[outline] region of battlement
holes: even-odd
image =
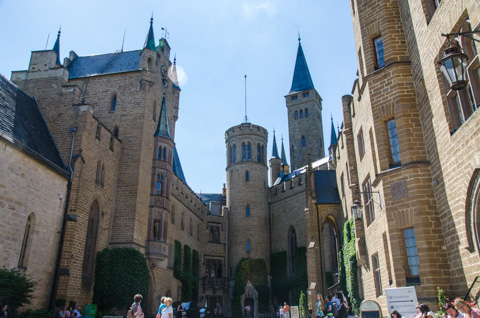
[[[179,178],[173,173],[172,184],[172,189],[171,194],[181,202],[182,202],[192,211],[199,217],[202,218],[207,214],[208,208],[207,206],[195,192],[186,184]]]
[[[228,143],[230,139],[241,135],[241,136],[250,135],[261,137],[267,139],[268,137],[268,131],[264,128],[260,126],[252,124],[253,123],[242,123],[242,124],[229,128],[225,133],[225,138],[227,143]]]

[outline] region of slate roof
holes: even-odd
[[[69,79],[73,79],[109,74],[119,73],[123,72],[136,71],[140,69],[139,64],[141,50],[136,50],[130,51],[112,53],[79,57],[75,58],[68,67],[69,73]]]
[[[273,139],[273,143],[272,158],[275,158],[280,159],[278,152],[277,144],[275,135],[275,131],[274,130]]]
[[[0,138],[4,138],[17,147],[22,149],[30,155],[50,166],[65,175],[68,175],[57,148],[41,113],[35,100],[21,90],[14,84],[0,74]]]
[[[302,167],[297,169],[293,171],[288,174],[286,174],[282,172],[273,185],[277,185],[281,183],[289,180],[293,178],[306,172],[307,165]],[[312,163],[312,168],[314,169],[325,164],[329,161],[329,157],[325,157],[323,158],[318,160]]]
[[[316,204],[333,204],[340,203],[340,199],[336,179],[336,170],[328,170],[324,171],[320,170],[321,171],[314,171],[314,179],[316,196],[317,200]]]
[[[221,209],[218,211],[212,211],[210,210],[211,206],[210,207],[210,202],[219,202],[221,206],[225,206],[226,204],[226,198],[223,197],[222,194],[206,193],[208,194],[202,193],[196,195],[203,201],[201,202],[205,203],[207,205],[209,214],[212,214],[212,212],[216,212],[219,215],[221,215]]]
[[[180,161],[176,146],[174,148],[173,168],[173,172],[179,177],[181,181],[187,185],[188,185],[185,178],[182,167]]]
[[[335,129],[333,122],[333,118],[332,120],[331,127],[331,140],[330,147],[337,144],[338,142],[338,141]]]
[[[166,137],[171,139],[171,135],[168,118],[166,102],[165,97],[163,97],[162,102],[157,129],[154,135],[157,136]]]
[[[307,63],[304,55],[302,47],[300,41],[299,43],[293,78],[290,93],[296,92],[300,92],[312,89],[314,88],[313,82],[311,78]]]

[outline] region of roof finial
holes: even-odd
[[[298,30],[298,39],[300,45],[301,40],[300,33]]]
[[[156,50],[155,45],[154,35],[153,26],[153,11],[151,17],[149,30],[145,41],[144,48],[146,48],[150,49],[154,51]]]
[[[126,31],[126,30],[125,28],[122,42],[121,52],[123,52],[124,47],[124,43]]]
[[[245,81],[245,123],[248,123],[247,110],[247,87],[246,83],[247,79],[247,75],[246,74],[244,75]]]
[[[176,65],[176,54],[175,52],[174,59],[174,65]]]
[[[60,24],[59,30],[57,36],[57,38],[54,45],[53,50],[57,54],[56,63],[57,64],[61,64],[60,61],[60,40],[61,30],[61,26]]]
[[[151,21],[150,19],[151,26],[153,23],[153,12],[152,10]]]

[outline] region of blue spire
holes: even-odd
[[[335,128],[333,122],[333,117],[332,115],[331,122],[331,142],[330,147],[331,147],[337,144],[338,142],[336,133]]]
[[[57,56],[55,64],[61,64],[60,59],[60,42],[61,26],[58,32],[57,37],[57,38],[55,42],[53,47],[53,51],[56,52]]]
[[[290,93],[295,92],[300,92],[315,88],[314,87],[313,82],[311,78],[306,60],[303,51],[301,44],[301,40],[299,36],[299,44],[297,54],[292,84],[291,88]]]
[[[146,48],[156,51],[154,36],[153,25],[153,13],[150,22],[150,26],[149,31],[147,37],[145,41],[144,48]]]
[[[284,146],[283,139],[283,138],[282,136],[281,143],[282,141],[281,152],[281,159],[282,165],[288,165],[288,163],[286,157]]]
[[[275,134],[275,129],[273,132],[273,145],[272,158],[280,159],[278,152],[277,144]]]
[[[171,135],[170,130],[169,123],[168,119],[166,102],[165,97],[163,97],[161,109],[157,129],[154,136],[156,136],[167,137],[171,139]]]

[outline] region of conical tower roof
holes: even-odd
[[[60,59],[60,41],[61,27],[58,32],[56,41],[55,42],[53,47],[53,51],[56,52],[57,56],[55,64],[61,64]]]
[[[281,151],[281,159],[282,165],[288,165],[288,163],[286,157],[284,145],[283,138],[282,136],[281,144],[282,142]]]
[[[337,144],[338,142],[338,141],[335,129],[333,122],[333,118],[332,116],[331,123],[331,140],[330,147],[331,147]]]
[[[294,72],[290,93],[296,92],[300,92],[312,89],[314,88],[313,82],[311,78],[307,63],[304,54],[301,43],[301,40],[299,36],[299,44],[297,52],[297,55]]]
[[[278,151],[276,139],[275,135],[275,131],[273,131],[273,143],[272,158],[280,159],[280,157]]]
[[[154,51],[156,50],[154,37],[153,24],[153,13],[150,22],[150,26],[149,31],[147,35],[147,37],[145,41],[144,48],[146,48],[150,49]]]
[[[168,118],[166,102],[165,97],[163,97],[161,109],[157,129],[154,136],[158,136],[170,138],[171,140],[171,135]]]

